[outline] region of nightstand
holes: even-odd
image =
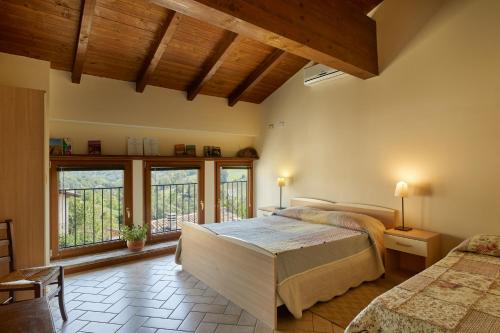
[[[272,215],[276,212],[285,208],[281,208],[281,209],[277,206],[265,206],[267,207],[262,207],[258,208],[257,215],[257,217],[267,216],[271,216]]]
[[[385,268],[388,273],[401,273],[406,276],[415,274],[432,265],[441,258],[440,241],[440,234],[432,232],[416,229],[409,231],[401,231],[393,229],[389,229],[384,231],[384,244],[386,249],[385,258]]]

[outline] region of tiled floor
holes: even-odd
[[[189,274],[182,271],[180,266],[175,265],[173,255],[66,276],[66,306],[69,317],[68,322],[62,323],[56,299],[51,303],[56,327],[60,332],[89,332],[110,333],[114,332],[165,333],[179,332],[218,333],[258,333],[262,332],[271,333],[272,330]],[[325,332],[336,333],[344,330],[309,312],[305,312],[302,320],[296,320],[285,312],[280,315],[278,332]]]

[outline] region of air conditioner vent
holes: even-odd
[[[321,64],[316,64],[303,69],[304,77],[304,85],[309,86],[320,82],[328,79],[344,77],[346,74],[343,72],[329,67]]]

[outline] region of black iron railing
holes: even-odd
[[[113,241],[120,239],[120,233],[124,219],[123,218],[124,197],[123,196],[123,187],[107,187],[103,188],[93,188],[63,189],[59,190],[59,248],[63,249],[73,247],[91,245]]]
[[[151,185],[151,231],[152,235],[182,230],[183,223],[191,222],[192,223],[198,223],[198,183],[185,183],[183,184],[161,184]]]
[[[246,181],[240,181],[220,182],[220,217],[221,221],[240,220],[248,217],[248,182]]]

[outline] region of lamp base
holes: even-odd
[[[406,231],[410,231],[413,229],[410,227],[398,226],[394,228],[395,230]]]

